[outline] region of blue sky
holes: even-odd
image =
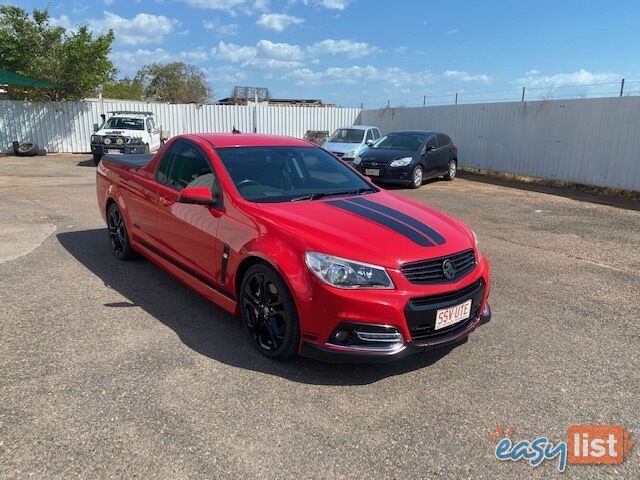
[[[487,100],[517,97],[524,84],[532,96],[595,95],[617,91],[619,79],[626,76],[628,88],[640,90],[631,80],[640,79],[640,2],[540,1],[465,1],[265,0],[96,0],[89,2],[72,0],[59,2],[27,1],[10,2],[28,9],[48,7],[55,23],[71,27],[87,23],[96,31],[110,27],[117,33],[112,58],[122,75],[133,75],[142,64],[180,60],[202,67],[218,98],[228,96],[234,85],[269,87],[273,97],[317,98],[342,105],[380,107],[390,100],[392,105],[419,105],[426,94],[428,103],[446,103],[459,91],[461,101],[474,99]]]

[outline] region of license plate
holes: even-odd
[[[378,169],[365,169],[365,175],[378,176],[379,176],[380,172],[380,170]]]
[[[469,318],[471,309],[472,299],[470,299],[465,302],[452,307],[438,310],[436,316],[435,330],[438,330],[454,324],[466,319]]]
[[[115,149],[106,149],[106,153],[109,154],[120,154],[122,153],[121,150]]]

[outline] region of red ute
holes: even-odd
[[[97,198],[116,257],[126,259],[140,253],[224,309],[241,316],[251,339],[261,353],[276,359],[298,354],[330,361],[375,361],[392,359],[464,338],[480,323],[491,318],[488,303],[490,272],[486,258],[478,252],[474,233],[462,223],[413,200],[380,189],[326,151],[306,141],[286,137],[244,134],[196,134],[175,137],[155,155],[106,156],[97,169]]]

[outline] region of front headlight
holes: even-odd
[[[305,260],[308,267],[320,280],[334,287],[348,289],[362,288],[383,289],[393,289],[394,285],[386,271],[383,267],[354,261],[315,252],[307,252]]]
[[[471,229],[471,231],[474,241],[475,246],[477,247],[478,245],[478,241],[476,233]]]
[[[356,155],[353,161],[353,162],[355,165],[359,165],[361,162],[361,157],[357,155]]]
[[[91,143],[95,144],[100,143],[101,143],[102,137],[98,135],[92,135],[91,138]]]
[[[391,162],[390,165],[392,167],[402,167],[407,166],[412,162],[413,158],[411,157],[406,157],[398,159],[397,159]]]

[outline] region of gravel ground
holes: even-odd
[[[498,462],[493,455],[495,444],[486,437],[499,423],[515,428],[514,440],[547,436],[555,443],[566,439],[569,424],[621,424],[633,432],[638,430],[640,387],[640,217],[638,201],[617,201],[603,206],[603,199],[552,188],[522,189],[507,183],[490,183],[481,177],[467,176],[452,182],[431,182],[417,191],[398,191],[459,217],[474,228],[494,270],[491,300],[494,317],[459,346],[385,365],[328,365],[301,358],[281,364],[261,357],[245,339],[239,321],[215,307],[147,261],[119,262],[113,258],[95,200],[95,173],[88,156],[55,156],[27,158],[0,157],[0,365],[0,478],[125,478],[297,478],[429,478],[438,475],[453,478],[547,478],[560,475],[553,460],[535,469],[523,462]],[[568,466],[565,478],[610,476],[640,478],[640,462],[636,451],[620,466]]]

